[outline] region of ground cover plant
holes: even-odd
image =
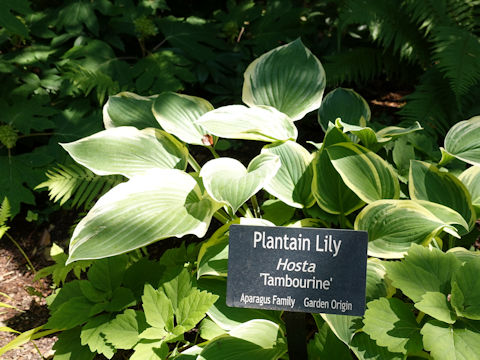
[[[474,358],[479,351],[478,273],[480,259],[472,247],[478,235],[475,225],[480,204],[479,165],[480,116],[459,122],[448,131],[441,149],[426,141],[418,122],[402,127],[371,123],[369,107],[364,99],[351,89],[337,88],[323,97],[326,75],[320,62],[299,39],[259,56],[245,71],[242,98],[245,105],[229,105],[216,108],[203,98],[168,91],[148,98],[125,92],[111,97],[103,109],[105,130],[63,146],[75,161],[100,176],[121,175],[126,179],[102,196],[75,228],[67,255],[56,248],[54,265],[43,272],[52,274],[60,287],[48,300],[51,315],[47,325],[35,331],[60,331],[55,359],[93,359],[96,353],[112,359],[116,354],[134,359],[287,359],[287,336],[281,312],[230,308],[225,305],[229,225],[237,223],[284,226],[350,228],[369,231],[366,316],[314,315],[316,330],[308,344],[310,358],[317,359],[336,353],[341,359]],[[258,155],[244,163],[232,157],[220,156],[215,148],[220,138],[266,143]],[[297,123],[310,111],[317,111],[319,127],[326,133],[322,143],[298,144]],[[145,247],[154,242],[171,243],[181,237],[189,239],[179,247],[167,250],[159,260],[150,259]],[[194,156],[198,147],[208,148],[211,158],[199,163]],[[79,279],[63,283],[69,270],[74,270]],[[60,191],[52,187],[53,197]]]

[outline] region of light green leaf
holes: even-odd
[[[326,95],[318,111],[318,121],[325,133],[327,131],[329,123],[335,124],[338,117],[345,124],[365,127],[370,120],[371,114],[368,104],[363,97],[351,89],[341,88],[336,88]]]
[[[417,352],[423,349],[422,339],[420,335],[420,330],[413,313],[411,305],[407,304],[396,298],[381,298],[368,303],[364,319],[364,331],[381,346],[387,347],[389,351],[395,352],[399,352],[404,354]]]
[[[207,242],[202,245],[202,249],[205,249],[201,257],[199,253],[199,258],[197,276],[200,277],[206,275],[223,276],[227,276],[228,266],[228,236],[224,236],[219,238],[218,241],[211,242],[210,243],[211,239]]]
[[[52,350],[55,350],[55,360],[90,360],[94,358],[95,354],[91,352],[89,348],[81,345],[80,334],[81,329],[82,328],[78,327],[71,330],[63,331],[58,335],[58,339],[54,345]]]
[[[13,349],[15,349],[30,341],[38,339],[50,335],[59,331],[58,329],[39,331],[43,329],[43,325],[26,331],[21,333],[17,336],[11,341],[0,348],[0,356],[4,355],[7,352]],[[5,359],[5,357],[2,358]]]
[[[452,156],[470,164],[480,166],[480,116],[476,116],[469,119],[470,120],[461,121],[454,125],[448,132],[444,141],[444,149],[440,149],[447,154],[442,155],[442,160],[440,164],[441,166],[452,159]]]
[[[365,203],[347,186],[338,172],[333,166],[329,157],[325,149],[332,145],[349,141],[347,136],[335,127],[331,127],[327,132],[325,136],[322,148],[316,152],[314,159],[312,163],[314,173],[312,184],[312,192],[319,206],[325,211],[332,214],[343,214],[347,215],[360,207]]]
[[[451,304],[459,315],[470,319],[480,320],[480,281],[479,277],[480,269],[480,258],[473,258],[462,265],[454,274],[452,280]]]
[[[277,172],[281,165],[278,156],[271,154],[260,154],[252,160],[247,169],[238,160],[230,158],[219,158],[208,161],[202,168],[200,172],[205,187],[210,196],[217,201],[225,203],[232,208],[235,213],[250,197],[254,195],[268,183]]]
[[[100,258],[127,252],[146,245],[155,241],[173,236],[181,237],[187,234],[193,234],[199,237],[203,237],[207,231],[212,215],[221,206],[204,193],[193,177],[181,171],[172,169],[155,169],[142,176],[137,176],[125,183],[120,184],[101,197],[95,205],[77,226],[73,234],[70,246],[69,263],[76,260]]]
[[[169,92],[166,92],[159,95],[153,103],[153,113],[156,119],[165,131],[169,132],[188,144],[203,145],[202,139],[204,135],[208,134],[204,127],[196,122],[202,115],[214,109],[214,107],[207,100],[197,97]]]
[[[87,345],[94,354],[96,352],[103,355],[107,358],[111,359],[115,352],[115,348],[105,340],[104,336],[102,336],[103,331],[107,326],[112,317],[110,314],[103,314],[89,320],[82,328],[80,335],[82,345]]]
[[[275,175],[265,187],[266,191],[275,196],[290,206],[300,208],[312,206],[315,201],[311,189],[311,185],[313,177],[313,168],[311,164],[313,157],[305,148],[293,141],[287,141],[285,142],[277,142],[267,145],[262,149],[262,153],[273,154],[279,157],[281,165],[279,169]]]
[[[366,286],[366,302],[383,297],[392,297],[395,293],[395,288],[391,285],[390,280],[386,278],[386,269],[384,265],[388,263],[375,258],[369,258],[367,263]]]
[[[298,134],[297,128],[289,117],[272,107],[264,106],[258,106],[250,108],[242,105],[230,105],[208,112],[195,122],[201,125],[210,133],[220,137],[227,138],[249,140],[255,140],[267,142],[273,142],[279,140],[283,140],[296,139]]]
[[[386,262],[385,266],[387,270],[388,278],[392,281],[392,285],[401,290],[402,292],[416,303],[420,302],[426,293],[441,293],[447,296],[450,292],[450,281],[453,274],[460,266],[460,262],[452,253],[445,253],[440,250],[433,248],[428,248],[414,244],[401,262]]]
[[[206,313],[209,309],[217,300],[219,296],[206,292],[208,291],[201,291],[197,289],[191,289],[189,295],[181,299],[178,305],[178,310],[176,313],[177,326],[182,326],[185,332],[191,329],[205,317]]]
[[[205,339],[206,340],[211,340],[219,336],[225,335],[228,333],[220,327],[214,322],[208,318],[204,318],[200,324],[199,329],[200,334],[201,338]]]
[[[320,62],[303,44],[299,38],[291,43],[276,48],[262,55],[249,65],[244,74],[244,82],[242,94],[242,99],[244,103],[250,106],[266,105],[271,106],[284,113],[294,120],[302,119],[307,113],[316,109],[320,106],[326,82],[325,72]]]
[[[329,314],[313,314],[314,318],[315,317],[321,316],[330,327],[331,329],[338,338],[347,345],[351,345],[350,344],[356,332],[363,327],[362,317],[358,316],[343,315]]]
[[[193,286],[192,283],[192,278],[190,274],[186,268],[182,268],[180,272],[173,278],[167,282],[163,283],[161,287],[167,297],[171,303],[173,307],[175,314],[177,313],[180,303],[183,298],[188,296],[192,291]]]
[[[108,325],[104,327],[102,331],[107,341],[113,345],[117,349],[131,349],[140,341],[139,334],[147,328],[146,318],[144,313],[140,311],[136,311],[132,309],[127,309],[124,313],[117,315]]]
[[[45,327],[49,329],[71,329],[86,322],[93,314],[90,313],[94,304],[83,297],[73,297],[60,305],[56,310],[52,312],[48,321]]]
[[[166,359],[169,353],[169,349],[166,343],[162,341],[154,340],[147,340],[143,339],[135,346],[133,355],[128,360],[153,360]]]
[[[115,95],[110,96],[103,108],[103,120],[105,128],[107,129],[124,126],[133,126],[138,129],[142,129],[151,127],[155,128],[159,127],[158,123],[152,113],[152,108],[153,98],[141,96],[130,92],[122,92]]]
[[[262,218],[271,221],[279,226],[284,224],[290,221],[293,217],[296,209],[288,205],[284,202],[280,200],[276,199],[270,199],[265,201],[264,201],[261,207],[263,214]],[[306,220],[305,218],[301,220]]]
[[[415,303],[414,306],[419,310],[431,316],[436,319],[447,323],[452,324],[456,321],[457,317],[455,313],[452,309],[450,305],[447,297],[444,293],[436,292],[426,292],[423,296],[420,302]]]
[[[467,189],[457,177],[447,172],[438,170],[434,165],[424,162],[413,160],[411,163],[409,177],[409,189],[410,197],[415,200],[425,200],[444,205],[456,211],[463,216],[465,220],[469,225],[469,230],[473,227],[476,219],[475,212],[471,201],[471,197]]]
[[[61,144],[76,161],[99,175],[121,174],[129,178],[133,176],[143,174],[147,171],[154,168],[169,169],[177,168],[183,171],[187,166],[188,149],[171,135],[161,130],[150,128],[142,130],[129,126],[108,129],[71,143]]]
[[[378,155],[371,151],[359,145],[351,143],[341,143],[329,146],[326,150],[333,165],[340,175],[345,183],[359,198],[368,203],[383,199],[398,199],[400,190],[397,176],[390,165]]]
[[[148,324],[163,331],[166,336],[167,331],[172,331],[174,326],[174,319],[173,314],[174,310],[170,301],[163,291],[154,289],[150,284],[146,284],[144,290],[144,295],[142,296],[143,308],[145,313],[145,317]]]
[[[459,176],[459,180],[465,185],[469,192],[471,196],[472,203],[476,211],[477,217],[480,217],[480,166],[472,166],[466,170]]]
[[[354,337],[351,343],[350,347],[359,360],[405,360],[407,357],[407,355],[401,353],[391,352],[385,347],[380,346],[364,332],[358,332]]]
[[[425,201],[401,200],[379,200],[368,205],[357,215],[354,226],[356,230],[364,230],[369,232],[369,240],[368,255],[383,258],[401,258],[408,250],[413,243],[426,245],[438,234],[445,231],[459,238],[455,228],[451,225],[460,225],[467,229],[468,226],[462,216],[453,210],[442,205]]]
[[[425,349],[430,352],[433,359],[438,360],[476,359],[480,353],[480,322],[476,321],[457,321],[453,326],[437,320],[429,320],[423,327],[421,332]]]

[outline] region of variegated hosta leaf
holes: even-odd
[[[400,190],[398,178],[390,165],[378,155],[371,151],[359,145],[352,143],[340,143],[328,147],[326,150],[333,165],[340,175],[345,183],[359,198],[368,203],[382,199],[398,199]]]
[[[103,258],[123,253],[149,244],[155,241],[174,236],[181,237],[187,234],[192,234],[201,237],[205,235],[214,212],[221,206],[209,197],[201,188],[194,178],[182,171],[174,169],[154,169],[143,175],[134,177],[130,181],[120,184],[101,197],[95,205],[76,227],[71,240],[68,263],[78,260]]]
[[[273,107],[289,116],[292,120],[298,120],[304,117],[307,113],[316,109],[320,106],[326,82],[325,72],[320,62],[303,44],[299,38],[291,43],[276,48],[262,55],[250,64],[244,74],[244,82],[242,96],[243,102],[250,106],[264,105]]]
[[[337,88],[327,94],[318,110],[318,121],[325,133],[327,131],[329,123],[335,124],[337,118],[340,118],[343,123],[351,125],[355,125],[363,127],[370,121],[371,113],[368,104],[363,97],[351,89],[341,88]]]
[[[254,158],[246,169],[238,160],[230,158],[219,158],[208,161],[202,168],[200,172],[205,188],[211,197],[217,201],[225,203],[232,208],[233,212],[237,211],[239,207],[268,183],[278,170],[280,166],[280,160],[276,155],[270,154],[261,154]]]
[[[272,107],[264,106],[247,107],[242,105],[231,105],[218,108],[203,115],[196,123],[200,125],[210,133],[220,137],[226,138],[263,141],[268,142],[273,142],[279,140],[283,140],[296,139],[298,134],[297,129],[292,121],[288,116]]]
[[[408,250],[412,243],[427,245],[441,230],[458,237],[457,231],[453,225],[459,225],[468,230],[468,225],[460,214],[453,210],[442,205],[426,201],[400,200],[379,200],[368,205],[358,214],[355,223],[355,230],[366,230],[369,234],[369,240],[368,255],[383,258],[401,258]]]
[[[413,160],[411,163],[409,177],[409,189],[410,197],[415,200],[426,200],[444,205],[456,211],[463,216],[465,220],[469,225],[470,229],[473,227],[476,219],[475,211],[472,205],[471,197],[468,190],[459,179],[450,173],[438,170],[434,165],[421,161]]]
[[[478,219],[480,216],[480,166],[472,166],[466,170],[459,176],[459,180],[461,180],[468,190],[471,196],[472,203],[476,211],[477,217]]]
[[[439,163],[443,165],[455,157],[470,164],[480,166],[480,116],[475,116],[468,120],[457,122],[448,132],[444,141],[444,148],[441,148],[442,152],[442,161]]]
[[[159,95],[155,100],[152,108],[154,116],[163,129],[176,136],[183,141],[190,144],[203,145],[202,138],[208,133],[201,125],[196,122],[201,116],[215,108],[207,100],[198,97],[168,92]]]
[[[106,129],[122,126],[134,126],[139,129],[142,129],[150,127],[159,128],[158,124],[154,117],[151,109],[154,98],[141,96],[130,92],[122,92],[113,96],[110,96],[103,108],[103,121]]]
[[[99,175],[121,174],[129,178],[136,175],[142,174],[150,169],[156,168],[171,169],[175,168],[184,170],[187,165],[188,150],[185,146],[171,135],[159,129],[147,128],[142,130],[129,126],[111,128],[81,139],[71,143],[61,144],[74,160]]]
[[[262,153],[267,153],[276,155],[280,158],[281,167],[269,183],[265,186],[265,190],[290,206],[299,208],[306,207],[310,207],[315,201],[311,189],[311,185],[313,177],[313,168],[311,164],[313,156],[305,148],[293,141],[287,141],[285,142],[278,142],[267,145],[262,149]]]

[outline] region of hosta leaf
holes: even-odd
[[[459,176],[459,180],[461,180],[468,190],[471,196],[472,203],[476,211],[477,217],[480,217],[480,166],[472,166],[466,170]]]
[[[325,72],[320,62],[303,44],[299,38],[291,43],[276,48],[262,55],[250,64],[244,74],[244,82],[242,96],[243,102],[250,106],[266,105],[271,106],[284,113],[294,120],[302,119],[307,113],[316,109],[320,106],[326,82]]]
[[[350,360],[352,359],[349,348],[337,338],[330,328],[328,324],[324,323],[319,329],[315,335],[313,339],[308,342],[308,358],[314,360],[319,360],[325,358],[329,358],[331,354],[335,354],[335,358],[339,360]]]
[[[360,127],[365,127],[370,120],[371,114],[368,104],[363,97],[351,89],[341,88],[337,88],[326,95],[318,111],[318,121],[325,133],[327,131],[329,123],[335,124],[338,117],[344,124],[362,126]]]
[[[102,329],[102,332],[105,336],[106,340],[110,343],[117,349],[132,349],[138,342],[140,340],[139,335],[142,331],[146,329],[147,325],[144,313],[140,311],[136,311],[132,309],[128,309],[123,313],[118,315],[107,325]]]
[[[381,346],[387,347],[389,351],[404,353],[414,353],[423,350],[422,339],[420,333],[420,329],[412,310],[412,306],[403,302],[396,298],[382,298],[368,303],[366,312],[363,320],[364,324],[363,330]]]
[[[355,223],[355,230],[365,230],[369,232],[369,242],[368,255],[383,258],[401,258],[413,243],[420,244],[428,244],[434,236],[442,231],[446,231],[450,234],[460,237],[452,224],[463,226],[467,230],[468,226],[462,216],[453,210],[442,205],[424,201],[402,200],[379,200],[368,205],[358,214]]]
[[[232,208],[233,212],[237,211],[239,207],[262,188],[266,186],[272,178],[277,172],[280,167],[280,160],[276,155],[265,153],[259,155],[252,160],[247,169],[237,160],[230,158],[220,158],[211,160],[204,165],[200,172],[205,187],[210,196],[217,201],[225,203]]]
[[[196,122],[202,115],[214,109],[212,105],[207,100],[197,97],[169,92],[166,92],[159,95],[153,102],[153,114],[158,122],[164,130],[176,136],[183,141],[190,144],[202,145],[202,137],[208,133],[201,125]]]
[[[444,253],[440,250],[433,248],[428,248],[414,244],[401,262],[386,262],[385,266],[387,270],[388,278],[392,280],[392,285],[401,290],[402,292],[416,303],[420,302],[426,293],[441,293],[447,296],[450,292],[450,281],[453,274],[460,265],[460,261],[452,253]]]
[[[340,175],[334,167],[325,149],[334,144],[348,141],[348,137],[335,127],[331,127],[327,132],[324,139],[324,143],[322,147],[316,154],[312,163],[313,171],[312,192],[319,206],[327,212],[334,214],[343,214],[347,215],[360,207],[365,203],[347,186]]]
[[[74,142],[62,145],[75,160],[99,175],[121,174],[129,178],[144,173],[150,169],[158,168],[163,169],[171,169],[176,168],[182,170],[186,169],[188,152],[187,148],[171,135],[161,130],[150,128],[142,130],[129,126],[108,129]]]
[[[447,323],[452,324],[456,321],[457,317],[455,313],[449,304],[448,298],[445,294],[438,292],[428,292],[423,295],[421,302],[415,303],[415,307],[419,310],[431,316],[436,319]]]
[[[326,150],[330,158],[333,165],[340,175],[345,183],[359,198],[368,203],[383,199],[395,199],[399,198],[399,184],[398,179],[391,166],[379,156],[373,152],[359,145],[351,143],[340,143],[328,147]]]
[[[453,156],[463,161],[473,165],[480,165],[480,116],[475,116],[468,120],[457,122],[448,132],[444,141],[444,150],[442,147],[442,160],[440,164],[443,164],[449,161]]]
[[[122,92],[113,96],[110,96],[103,108],[103,121],[106,129],[123,126],[133,126],[139,129],[150,128],[148,127],[158,128],[159,126],[152,112],[152,108],[153,98],[141,96],[130,92]]]
[[[375,258],[369,258],[367,264],[367,269],[366,298],[366,302],[383,297],[392,297],[395,293],[395,288],[391,285],[390,280],[386,280],[386,273],[385,264],[389,264],[388,263]]]
[[[475,258],[468,261],[461,266],[454,274],[452,280],[452,286],[451,303],[459,315],[471,319],[480,320],[480,280],[478,276],[480,272],[480,258]]]
[[[474,209],[471,202],[471,197],[467,189],[458,178],[448,172],[440,171],[434,165],[419,161],[413,160],[411,163],[409,177],[409,191],[411,199],[420,200],[425,200],[441,204],[451,208],[461,214],[472,229],[476,218]]]
[[[171,169],[155,169],[144,175],[135,177],[130,180],[115,187],[102,197],[77,226],[73,234],[70,244],[69,262],[77,260],[101,258],[123,253],[141,247],[158,240],[174,236],[181,237],[187,234],[193,234],[199,237],[203,237],[208,228],[211,218],[220,205],[204,194],[194,178],[182,171]]]
[[[423,327],[421,332],[425,349],[430,352],[432,358],[437,360],[466,359],[476,359],[480,351],[480,322],[476,321],[457,321],[453,326],[437,320],[429,320]]]
[[[281,165],[277,173],[265,187],[267,191],[289,205],[297,208],[310,207],[315,201],[311,189],[311,185],[313,177],[312,156],[305,148],[293,141],[287,141],[285,142],[277,142],[267,145],[262,149],[262,153],[273,154],[279,157]]]
[[[272,107],[264,106],[247,107],[242,105],[229,105],[211,111],[202,116],[196,123],[200,125],[210,133],[220,137],[226,138],[263,141],[268,142],[273,142],[279,140],[283,140],[296,139],[298,134],[297,128],[289,117]]]

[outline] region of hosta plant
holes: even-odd
[[[326,78],[322,65],[299,39],[262,55],[249,66],[244,74],[243,105],[235,104],[214,109],[207,99],[169,92],[147,98],[124,92],[110,98],[103,110],[106,130],[63,146],[76,161],[98,175],[122,175],[128,179],[102,196],[76,228],[71,239],[67,264],[82,260],[94,260],[85,279],[68,282],[49,299],[51,318],[45,327],[62,330],[56,346],[58,359],[92,358],[98,352],[109,358],[122,351],[133,359],[287,359],[287,336],[280,312],[230,308],[225,305],[229,225],[240,224],[349,228],[368,231],[367,308],[364,318],[336,315],[314,316],[319,331],[307,343],[311,359],[330,357],[333,352],[341,358],[380,359],[431,358],[468,358],[477,353],[480,336],[477,277],[480,260],[468,247],[475,242],[475,223],[480,203],[479,161],[480,117],[457,123],[446,136],[441,164],[436,163],[441,150],[425,148],[419,123],[385,127],[371,120],[367,102],[351,89],[336,89],[322,101]],[[215,148],[219,138],[263,142],[262,150],[248,159],[219,156]],[[319,130],[308,144],[297,143],[297,122],[318,108]],[[169,243],[185,236],[190,245],[167,251],[158,262],[147,258],[145,246],[160,240]],[[211,159],[205,159],[201,146],[210,149]]]

